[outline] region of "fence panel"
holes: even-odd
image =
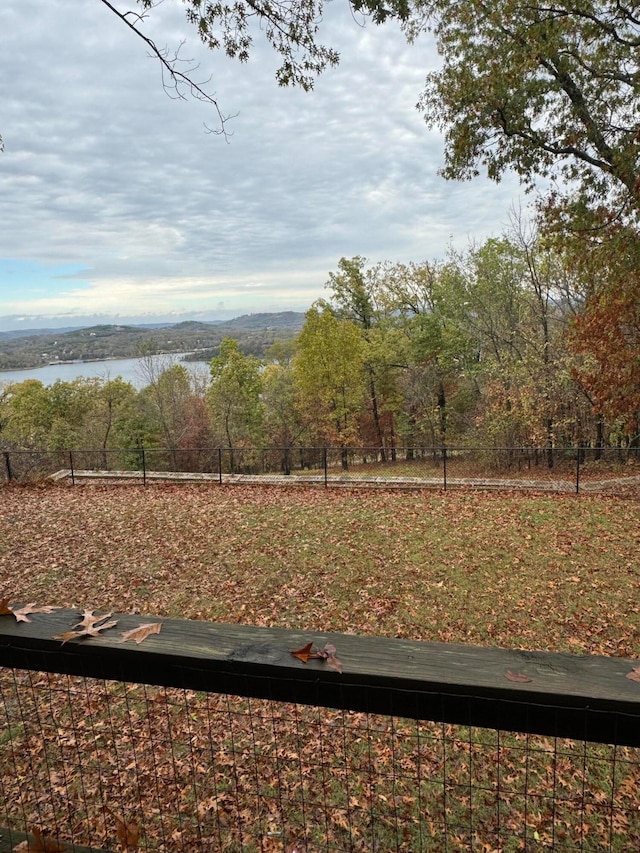
[[[162,630],[138,646],[107,635],[62,645],[52,637],[78,621],[73,610],[48,615],[34,614],[30,625],[3,618],[0,626],[0,753],[0,825],[21,832],[38,829],[63,841],[118,850],[119,824],[140,835],[141,849],[163,851],[457,851],[575,850],[627,852],[640,845],[640,697],[631,679],[633,661],[488,649],[347,636],[311,637],[320,649],[328,639],[335,643],[345,672],[335,672],[319,659],[300,663],[289,652],[304,647],[309,635],[289,631],[160,619]],[[120,615],[118,630],[134,627],[142,620]]]
[[[169,479],[211,478],[221,483],[264,482],[314,483],[329,486],[381,486],[403,488],[531,489],[569,493],[579,492],[636,493],[640,490],[640,450],[636,448],[565,448],[489,447],[435,446],[418,448],[394,447],[327,448],[317,447],[273,448],[242,447],[234,448],[178,448],[82,449],[51,451],[3,451],[0,460],[0,484],[10,481],[27,482],[50,476],[66,477],[73,468],[74,483],[103,472],[113,480],[122,472],[123,479],[148,481]]]

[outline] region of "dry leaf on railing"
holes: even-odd
[[[518,682],[522,683],[531,682],[532,680],[531,678],[523,673],[519,672],[514,672],[510,670],[505,672],[505,677],[509,680],[513,682]]]
[[[329,667],[340,673],[343,671],[341,662],[337,657],[337,652],[336,647],[332,644],[326,644],[322,650],[314,650],[312,641],[297,651],[291,651],[291,654],[305,664],[311,659],[317,659],[324,660]]]
[[[25,605],[21,608],[12,608],[10,605],[10,597],[0,598],[0,615],[13,615],[18,622],[31,622],[27,614],[40,613],[44,613],[48,614],[59,608],[54,606],[38,606],[33,602]]]
[[[635,681],[640,682],[640,664],[636,664],[638,665],[633,666],[631,671],[626,674],[626,678]]]
[[[63,644],[70,640],[77,639],[84,637],[95,637],[99,636],[101,632],[113,627],[118,624],[118,620],[114,620],[103,622],[111,616],[111,612],[99,616],[95,616],[93,611],[84,610],[82,621],[75,625],[74,629],[78,628],[81,630],[72,630],[58,635],[54,635],[54,639],[61,640]]]
[[[142,642],[150,635],[155,634],[159,634],[163,623],[146,623],[140,625],[137,627],[121,633],[121,638],[118,642],[122,643],[128,640],[134,640],[138,645]]]

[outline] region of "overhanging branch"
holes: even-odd
[[[202,87],[208,82],[196,83],[191,75],[199,66],[193,66],[182,72],[175,66],[181,61],[179,57],[180,45],[171,59],[167,50],[159,48],[155,41],[141,32],[137,25],[143,22],[146,15],[129,11],[121,12],[108,0],[100,0],[104,5],[144,42],[153,57],[159,61],[162,69],[163,79],[163,87],[170,97],[186,100],[185,90],[193,97],[212,106],[216,113],[219,125],[217,129],[206,126],[208,132],[224,136],[226,140],[230,135],[226,127],[228,120],[233,117],[224,114],[215,98]]]

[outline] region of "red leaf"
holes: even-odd
[[[524,683],[533,681],[532,679],[526,675],[520,672],[514,672],[509,670],[505,672],[505,677],[509,680],[513,682],[519,682]]]
[[[305,663],[312,657],[317,657],[317,654],[312,653],[313,643],[311,642],[304,647],[296,651],[291,651],[291,654],[298,659]]]

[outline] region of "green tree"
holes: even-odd
[[[599,204],[610,195],[639,211],[638,159],[640,154],[640,67],[638,61],[640,25],[636,8],[610,0],[582,0],[578,4],[527,2],[520,0],[470,0],[464,3],[452,3],[447,0],[415,0],[408,29],[410,37],[427,28],[434,31],[444,65],[429,74],[420,104],[428,124],[444,129],[446,142],[444,175],[449,178],[471,178],[482,164],[495,181],[510,167],[527,183],[532,184],[535,176],[561,175],[589,199]]]
[[[337,273],[330,273],[327,286],[331,293],[330,307],[337,317],[350,321],[360,329],[365,346],[365,370],[368,388],[368,411],[362,422],[363,439],[377,448],[385,462],[388,451],[395,454],[394,413],[394,354],[387,334],[392,327],[384,309],[385,303],[380,300],[381,294],[380,265],[366,270],[367,260],[359,255],[350,259],[340,258]]]
[[[281,453],[281,468],[285,474],[290,474],[293,451],[306,431],[307,425],[298,405],[295,375],[292,363],[271,363],[266,366],[262,375],[262,392],[261,397],[264,415],[264,432],[265,442],[272,447],[278,448]]]
[[[301,410],[315,439],[326,444],[336,444],[343,449],[342,463],[346,465],[346,448],[360,442],[358,420],[367,395],[366,358],[366,346],[358,328],[353,322],[336,317],[326,304],[318,303],[307,312],[304,326],[297,339],[298,348],[294,361],[294,368]]]
[[[132,441],[129,431],[132,415],[136,405],[137,393],[132,384],[118,376],[113,379],[97,380],[92,405],[86,414],[83,426],[82,446],[92,449],[101,448],[104,468],[108,467],[108,457],[107,450],[111,448],[128,448]]]
[[[46,448],[53,419],[53,412],[48,388],[39,380],[32,379],[17,383],[10,383],[4,390],[4,419],[3,439],[12,445],[24,448]]]
[[[262,435],[263,416],[261,366],[260,361],[254,356],[243,355],[240,351],[237,341],[231,338],[227,338],[220,344],[219,353],[210,363],[211,382],[207,395],[207,401],[214,433],[220,443],[230,448],[260,443]]]
[[[405,412],[403,427],[406,440],[410,445],[423,442],[426,437],[431,444],[447,441],[453,425],[453,433],[459,437],[465,414],[469,407],[469,371],[475,352],[473,339],[468,333],[462,320],[462,292],[458,271],[454,265],[424,262],[420,264],[396,265],[387,271],[386,292],[390,313],[395,316],[405,338],[405,373],[404,377],[405,399]],[[455,415],[455,423],[451,425],[451,415]]]

